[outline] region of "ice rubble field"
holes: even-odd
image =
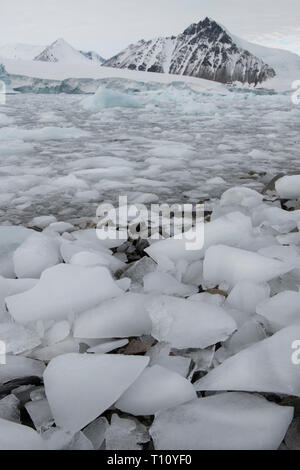
[[[7,106],[0,106],[0,222],[27,223],[36,215],[54,214],[62,221],[94,216],[98,203],[104,201],[116,201],[119,194],[127,194],[130,202],[195,202],[220,196],[225,189],[237,184],[243,184],[258,190],[278,172],[296,169],[300,146],[299,125],[300,107],[293,105],[289,95],[260,93],[246,90],[232,93],[223,87],[218,87],[213,94],[205,89],[196,91],[184,83],[164,84],[135,82],[117,79],[105,80],[97,96],[51,95],[24,94],[7,96]]]
[[[300,290],[300,213],[299,209],[300,175],[283,176],[264,194],[260,191],[275,173],[297,169],[299,109],[292,106],[289,96],[246,93],[197,94],[185,85],[135,85],[112,80],[109,89],[101,87],[94,97],[12,95],[1,112],[1,157],[0,296],[0,375],[0,449],[136,450],[147,449],[300,449]],[[194,251],[185,250],[185,240],[164,239],[143,244],[113,240],[99,241],[94,228],[81,228],[93,217],[96,204],[103,200],[114,201],[121,193],[129,195],[131,201],[178,202],[208,199],[211,212],[204,225],[204,246]]]

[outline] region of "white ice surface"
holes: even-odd
[[[282,407],[268,401],[262,397],[243,393],[226,393],[205,398],[201,398],[175,408],[158,413],[156,416],[150,432],[153,439],[156,450],[273,450],[277,450],[283,439],[293,416],[293,407]]]
[[[116,401],[121,395],[137,378],[150,360],[145,357],[139,357],[119,355],[97,355],[67,354],[52,360],[44,373],[45,390],[56,424],[65,430],[77,432],[100,415]]]
[[[196,399],[196,393],[191,383],[180,375],[158,365],[146,368],[134,383],[124,393],[116,403],[115,406],[122,411],[136,416],[143,415],[152,415],[159,411],[173,407],[178,406],[183,403]]]

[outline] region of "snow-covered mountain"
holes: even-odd
[[[85,64],[91,61],[86,57],[79,51],[74,48],[63,39],[61,37],[49,46],[44,49],[34,60],[36,61],[51,62],[63,62],[67,64],[70,63],[78,63]]]
[[[166,38],[162,37],[148,41],[141,40],[137,44],[131,45],[120,53],[104,63],[105,66],[131,69],[136,70],[194,76],[224,83],[235,81],[246,83],[259,83],[275,76],[275,71],[260,58],[237,44],[224,28],[208,17],[196,24],[192,24],[180,35]]]
[[[94,51],[89,51],[87,52],[80,50],[81,55],[82,54],[91,61],[98,64],[102,64],[106,61],[105,60],[101,55]]]
[[[0,47],[0,57],[9,59],[26,60],[32,60],[39,54],[44,50],[45,46],[38,45],[34,45],[19,43],[13,43],[11,44],[7,44]]]

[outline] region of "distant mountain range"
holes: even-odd
[[[100,66],[138,71],[164,73],[201,78],[223,83],[240,82],[244,84],[259,84],[267,82],[266,86],[285,90],[290,89],[292,81],[300,79],[300,56],[285,50],[274,49],[250,43],[232,34],[223,26],[208,17],[203,20],[191,25],[177,36],[161,37],[147,41],[143,40],[131,45],[107,61],[95,51],[77,50],[63,39],[59,39],[46,47],[42,46],[22,44],[12,44],[0,47],[0,60],[7,68],[8,72],[17,70],[25,75],[35,76],[30,62],[37,62],[60,63],[61,67],[72,65],[73,76],[80,77],[90,76],[91,68],[85,72],[85,67],[89,64]]]
[[[227,31],[213,20],[207,18],[199,23],[192,24],[180,35],[166,38],[162,37],[148,41],[142,40],[135,44],[130,46],[104,63],[105,66],[152,72],[169,73],[179,75],[187,75],[226,83],[236,81],[244,83],[260,83],[274,77],[276,73],[274,69],[260,58],[243,48],[239,47]]]
[[[37,60],[49,62],[81,63],[83,66],[88,60],[88,63],[92,62],[99,65],[106,61],[101,55],[94,51],[79,51],[74,48],[63,39],[57,39],[55,42],[48,46],[44,46],[25,44],[17,43],[4,45],[0,47],[0,58],[22,60]]]

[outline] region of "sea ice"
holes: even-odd
[[[255,314],[258,303],[266,299],[270,296],[270,288],[268,284],[258,284],[255,282],[246,281],[242,281],[237,283],[231,291],[225,302],[225,308],[229,307],[233,309],[242,310],[251,314]]]
[[[14,253],[13,258],[15,272],[18,278],[39,278],[44,270],[60,263],[61,259],[58,240],[40,233],[35,233],[27,238],[17,249]]]
[[[245,248],[249,246],[253,240],[254,236],[252,226],[251,219],[240,212],[233,212],[204,225],[199,224],[196,232],[199,237],[199,242],[195,243],[195,238],[190,239],[191,234],[196,237],[194,229],[184,235],[182,239],[169,238],[161,241],[155,242],[145,250],[149,256],[159,263],[160,259],[166,257],[173,261],[183,259],[189,262],[197,261],[203,257],[206,251],[210,246],[222,243],[238,247]],[[194,244],[194,249],[188,249],[188,244]],[[199,249],[195,249],[194,243],[199,244]],[[201,246],[201,240],[204,242],[204,247]]]
[[[35,376],[38,377],[42,377],[45,367],[45,366],[42,362],[25,357],[22,356],[6,355],[5,364],[0,366],[0,385],[7,382],[18,378]]]
[[[51,361],[44,373],[45,391],[57,426],[65,430],[76,432],[80,430],[100,415],[115,402],[136,379],[147,365],[149,361],[148,357],[116,355],[68,354],[57,357]]]
[[[119,340],[105,341],[104,342],[97,345],[88,349],[87,352],[89,353],[104,354],[126,346],[129,342],[129,340],[127,339],[123,339]]]
[[[116,403],[115,406],[122,411],[136,416],[145,415],[152,415],[159,411],[180,405],[181,404],[193,400],[197,397],[196,393],[191,383],[180,375],[158,365],[154,365],[145,369],[138,378],[124,393]]]
[[[173,295],[181,297],[187,297],[194,294],[198,293],[198,288],[194,286],[184,284],[179,282],[173,277],[167,273],[159,272],[148,273],[144,278],[144,291],[148,293],[154,294],[158,294]]]
[[[116,285],[109,272],[106,267],[93,267],[89,268],[69,265],[65,264],[60,264],[44,271],[37,285],[29,291],[6,298],[7,308],[16,322],[25,323],[38,320],[54,319],[66,319],[70,316],[80,313],[93,307],[102,301],[123,294],[123,291]]]
[[[25,407],[35,427],[38,432],[43,431],[49,428],[54,424],[54,420],[47,400],[46,398],[40,400],[30,401],[25,404]]]
[[[18,398],[13,394],[11,394],[6,396],[0,400],[0,418],[3,419],[14,422],[19,423],[20,423],[20,402]]]
[[[144,334],[150,334],[152,325],[147,309],[147,306],[153,297],[142,294],[128,293],[110,300],[103,302],[98,306],[81,314],[74,324],[74,336],[80,338],[126,338],[132,336],[140,336]]]
[[[296,199],[300,198],[300,175],[291,175],[289,176],[285,176],[279,179],[275,182],[275,187],[276,191],[281,198],[288,199]]]
[[[266,400],[265,398],[245,393],[225,393],[203,398],[201,398],[175,408],[157,413],[150,431],[156,450],[277,450],[284,437],[293,416],[293,408],[279,406]]]
[[[192,348],[205,348],[209,346],[225,340],[231,335],[236,328],[236,324],[232,317],[222,308],[214,305],[166,296],[161,296],[150,302],[147,308],[153,324],[152,331],[152,336],[159,341],[170,343],[174,347],[179,349]]]
[[[210,372],[204,377],[194,384],[197,391],[206,391],[210,390],[217,391],[236,390],[277,393],[298,396],[300,396],[300,370],[297,361],[293,361],[293,354],[297,355],[297,351],[293,351],[293,346],[300,338],[300,325],[294,325],[283,329],[271,337],[258,342],[228,359]]]
[[[94,95],[86,98],[81,101],[81,105],[86,109],[93,111],[96,111],[107,108],[121,107],[130,108],[137,108],[141,107],[141,106],[137,98],[128,94],[122,93],[117,91],[102,87],[100,87]]]
[[[300,323],[300,293],[292,291],[283,291],[269,299],[264,300],[257,305],[256,312],[266,318],[271,332],[274,333],[285,327],[296,323]]]
[[[113,414],[112,416],[110,425],[106,431],[105,437],[106,443],[106,450],[128,450],[133,451],[142,450],[142,444],[148,442],[150,439],[146,426],[145,426],[136,420],[131,418],[120,418],[117,414]]]
[[[5,348],[6,354],[20,354],[35,348],[41,344],[41,339],[34,330],[26,328],[20,325],[13,323],[0,323],[0,340],[5,343]]]
[[[204,263],[204,270],[203,272],[205,281],[217,285],[224,282],[233,287],[240,281],[247,281],[259,283],[267,282],[288,272],[293,268],[288,264],[280,261],[265,257],[253,252],[223,245],[216,245],[209,248],[206,253]]]
[[[250,208],[260,205],[264,197],[256,191],[245,187],[235,187],[229,189],[222,194],[220,201],[220,205],[241,205]]]
[[[1,450],[45,450],[45,445],[40,435],[30,427],[21,425],[4,419],[0,419],[0,446]]]

